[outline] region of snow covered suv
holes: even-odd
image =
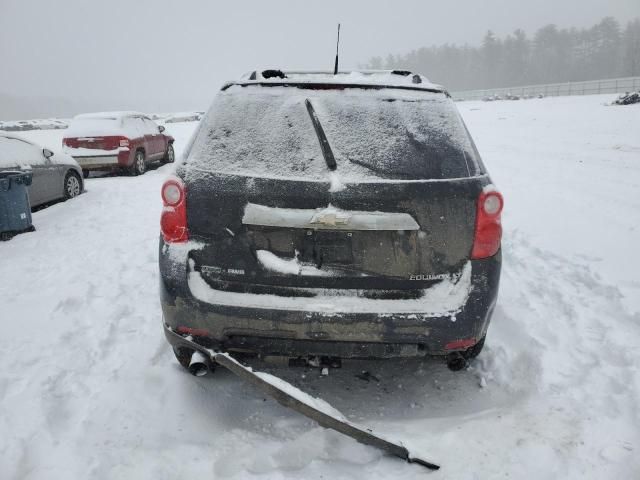
[[[496,189],[448,92],[421,76],[402,71],[328,74],[264,71],[225,85],[202,122],[175,173],[163,186],[160,249],[161,295],[165,332],[180,362],[187,366],[192,353],[179,338],[189,336],[205,346],[221,350],[285,356],[374,357],[445,355],[459,364],[480,353],[497,297],[501,263],[500,253],[502,196]]]
[[[151,161],[174,162],[173,137],[164,134],[164,127],[158,125],[145,115],[137,112],[103,112],[77,115],[72,121],[63,140],[63,151],[74,157],[82,168],[85,179],[92,170],[110,170],[121,169],[135,175],[143,174]]]

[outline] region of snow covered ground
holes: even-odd
[[[349,418],[403,441],[420,455],[443,466],[434,474],[358,444],[276,404],[225,370],[203,378],[189,377],[177,364],[162,335],[157,290],[157,243],[160,208],[159,188],[170,167],[162,167],[139,177],[89,178],[85,195],[34,213],[37,231],[0,244],[0,312],[3,330],[0,340],[0,478],[5,479],[343,478],[540,479],[640,479],[640,259],[640,106],[607,107],[614,95],[539,99],[516,102],[467,102],[458,104],[498,187],[506,198],[503,272],[500,299],[485,349],[468,371],[453,373],[436,361],[351,362],[323,377],[314,369],[258,368],[286,379],[310,394],[327,400]],[[64,130],[21,133],[58,151]],[[167,124],[179,153],[196,123]],[[371,374],[370,382],[356,377],[365,369]]]

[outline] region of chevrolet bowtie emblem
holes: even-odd
[[[321,224],[329,226],[342,225],[348,224],[349,220],[349,214],[342,212],[320,212],[311,219],[310,224]]]

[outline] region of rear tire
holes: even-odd
[[[79,175],[73,171],[69,171],[65,176],[64,185],[64,198],[67,200],[73,198],[81,194],[82,188],[82,181]]]
[[[132,175],[136,176],[144,174],[146,171],[146,161],[144,151],[138,150],[135,154],[133,165],[132,165],[130,170]]]
[[[169,144],[167,148],[166,155],[165,153],[164,163],[174,163],[175,159],[175,154],[174,149],[172,144]]]

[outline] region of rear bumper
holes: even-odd
[[[125,168],[131,165],[130,155],[130,151],[122,151],[117,154],[107,155],[83,156],[72,156],[74,158],[83,170],[106,170],[118,168]]]
[[[471,288],[461,309],[454,314],[432,315],[406,311],[396,312],[386,306],[384,313],[358,310],[337,312],[317,311],[306,309],[259,307],[215,304],[196,298],[189,286],[189,268],[186,258],[160,252],[161,285],[160,290],[165,329],[184,335],[189,335],[205,346],[223,350],[252,352],[267,355],[301,356],[308,355],[323,355],[347,358],[382,358],[448,354],[453,351],[466,349],[485,335],[497,298],[501,261],[500,253],[491,258],[471,262]],[[168,340],[176,346],[171,340],[176,335],[169,335]],[[460,340],[468,341],[457,346]]]

